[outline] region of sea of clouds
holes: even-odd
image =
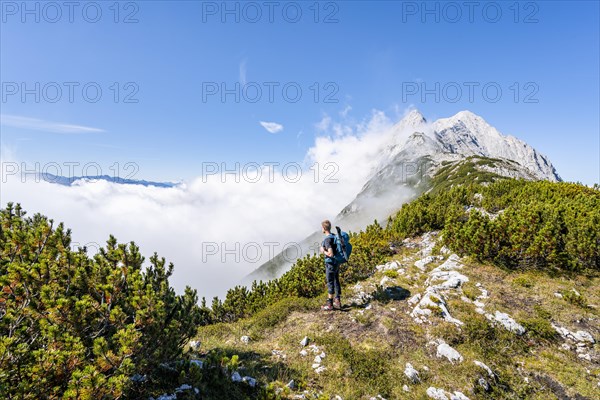
[[[380,165],[380,155],[393,134],[392,121],[382,112],[374,110],[368,118],[353,124],[334,123],[328,115],[315,127],[319,133],[303,160],[297,161],[301,168],[300,179],[296,167],[283,170],[259,163],[259,170],[247,169],[244,176],[237,179],[230,174],[224,176],[219,173],[197,177],[171,188],[117,184],[101,180],[76,182],[69,187],[37,180],[32,175],[24,179],[19,175],[2,177],[0,196],[2,208],[9,202],[18,202],[30,213],[39,212],[72,229],[74,245],[87,245],[89,253],[97,252],[96,244],[103,245],[111,233],[121,242],[135,241],[147,259],[155,252],[176,266],[171,282],[179,293],[187,285],[197,289],[200,297],[223,296],[227,289],[239,283],[241,279],[284,248],[291,246],[319,228],[323,219],[331,219],[352,200]],[[2,146],[1,163],[19,163],[19,157]]]

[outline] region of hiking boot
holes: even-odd
[[[326,311],[330,311],[334,310],[334,308],[332,302],[328,301],[325,305],[321,306],[321,310]]]
[[[333,308],[338,309],[338,310],[341,309],[341,302],[339,298],[336,298],[333,303]]]

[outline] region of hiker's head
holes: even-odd
[[[324,220],[322,223],[322,228],[324,233],[330,232],[331,230],[331,222],[328,220]]]

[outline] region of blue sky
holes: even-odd
[[[69,10],[62,7],[60,19],[53,8],[44,8],[44,3],[28,2],[29,9],[39,8],[39,23],[22,9],[22,3],[3,1],[0,46],[2,146],[26,163],[96,162],[106,174],[114,163],[133,162],[140,166],[135,178],[158,180],[188,179],[200,174],[202,162],[276,162],[301,161],[319,133],[315,125],[326,115],[352,124],[369,118],[373,109],[383,110],[392,119],[399,118],[408,107],[416,107],[430,120],[468,109],[480,115],[504,134],[514,134],[548,156],[564,179],[592,184],[600,181],[599,71],[599,2],[497,2],[480,2],[471,15],[463,2],[429,2],[423,10],[423,2],[318,2],[278,2],[271,22],[266,2],[242,3],[228,2],[226,7],[240,12],[223,15],[223,2],[179,1],[121,2],[117,16],[112,2],[98,2],[102,14],[94,24],[96,9],[81,1],[73,11],[73,22],[69,22]],[[208,95],[207,88],[235,88],[235,83],[248,85],[247,98],[241,90],[239,103],[231,93],[222,101],[220,94]],[[87,84],[89,91],[99,86],[103,96],[95,103],[85,99],[81,88]],[[270,134],[260,121],[282,125],[280,132]],[[21,83],[41,96],[39,103],[31,93],[22,98]],[[73,102],[69,102],[68,82],[74,82]],[[296,103],[285,99],[294,97],[298,87],[303,95]],[[59,100],[52,102],[57,96],[52,82],[63,88]],[[275,88],[273,102],[269,101],[268,84]],[[263,90],[260,97],[250,90],[258,86]],[[474,88],[473,99],[469,99],[468,85]],[[258,21],[252,23],[258,9],[262,13]],[[138,103],[124,102],[128,94]],[[422,88],[432,91],[423,99]],[[298,8],[303,13],[294,24]],[[138,22],[124,23],[128,16]]]

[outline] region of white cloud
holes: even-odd
[[[74,134],[97,133],[105,132],[103,129],[79,125],[60,123],[39,119],[20,116],[2,114],[0,117],[0,123],[2,126],[41,131],[63,134]]]
[[[120,242],[136,241],[147,260],[154,251],[176,265],[171,282],[179,292],[188,284],[198,290],[200,296],[224,295],[227,289],[237,284],[246,275],[268,260],[271,252],[278,253],[286,243],[301,240],[319,228],[320,220],[334,218],[341,209],[351,202],[377,167],[382,149],[389,142],[391,122],[381,111],[373,111],[371,115],[353,126],[334,123],[344,135],[338,137],[332,129],[327,136],[318,136],[302,162],[277,166],[275,173],[263,164],[257,171],[240,165],[237,183],[235,176],[218,174],[199,177],[174,188],[163,188],[113,184],[104,181],[82,182],[75,186],[67,187],[29,179],[23,182],[15,176],[3,181],[0,196],[1,208],[9,201],[18,202],[31,214],[39,212],[72,229],[74,242],[104,244],[110,234],[114,234]],[[215,243],[221,251],[214,255],[207,254],[209,243]],[[255,260],[252,251],[258,248],[262,254]],[[296,168],[299,164],[302,170],[297,180]],[[339,183],[328,183],[325,178],[336,179]],[[336,169],[327,168],[326,163],[333,163]],[[15,159],[14,155],[4,154],[6,159]],[[232,170],[232,163],[225,167]]]
[[[267,131],[274,134],[277,133],[281,132],[284,128],[281,124],[275,122],[271,122],[259,121],[260,125],[264,127]]]

